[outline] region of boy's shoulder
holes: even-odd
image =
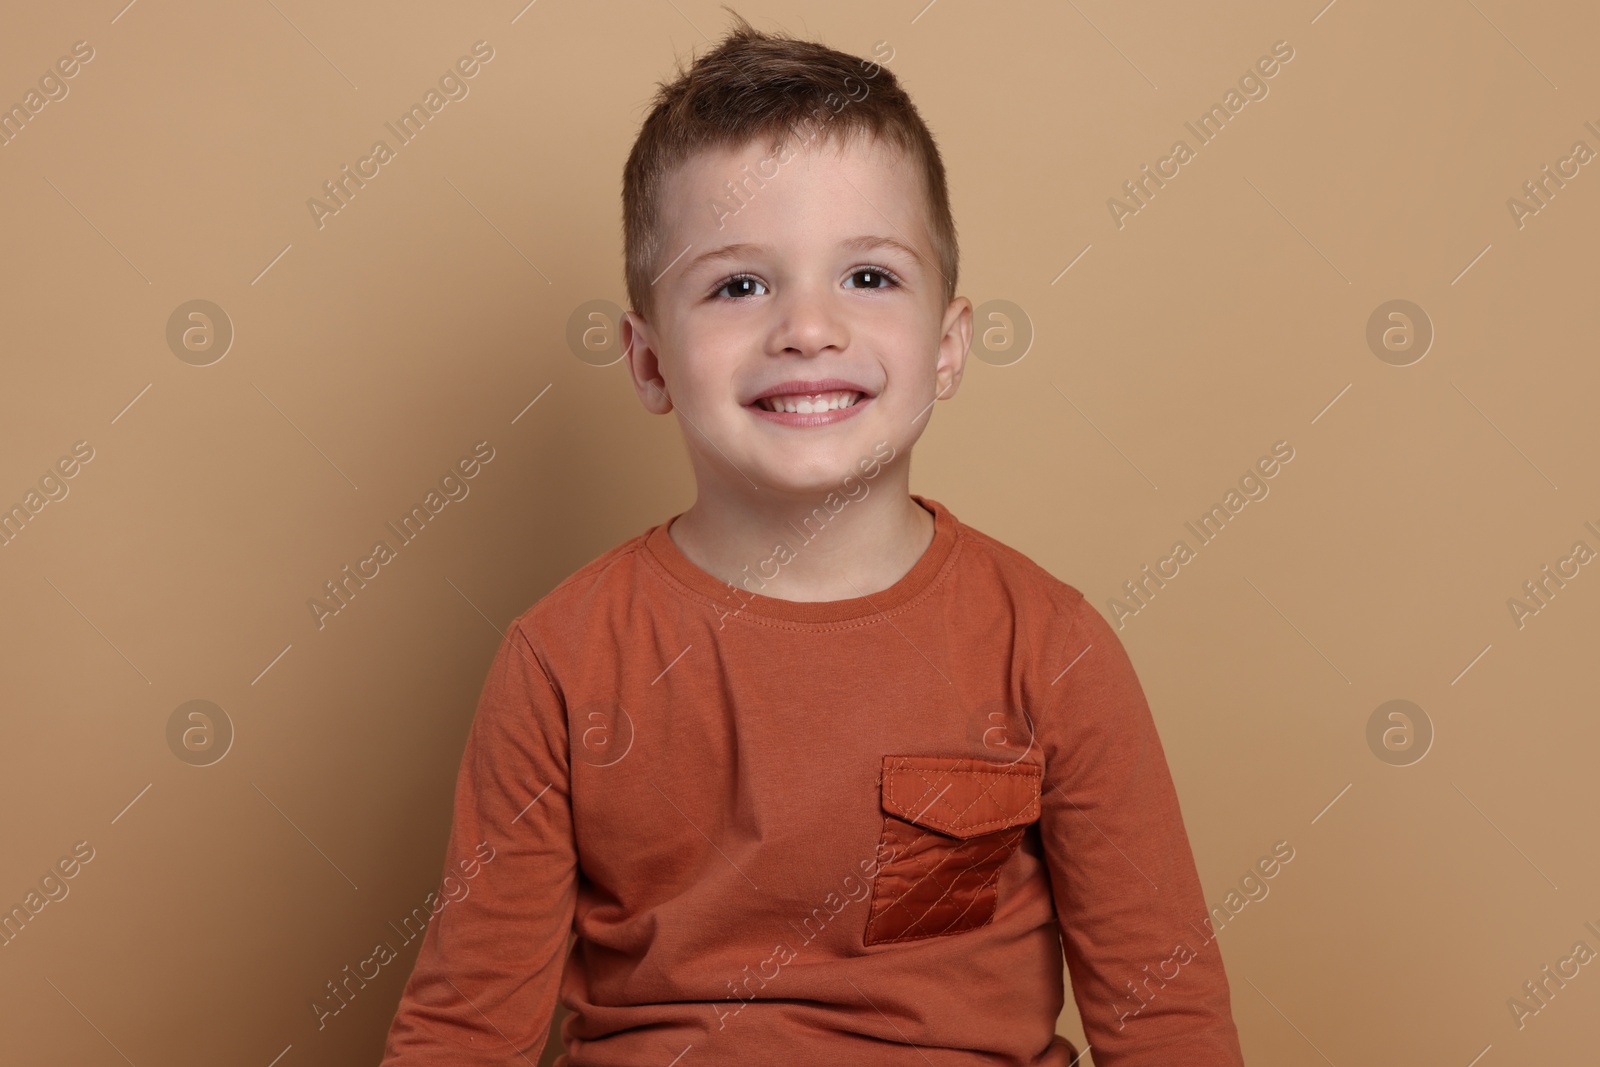
[[[1046,657],[1055,656],[1062,663],[1095,645],[1106,645],[1115,657],[1124,658],[1128,655],[1115,626],[1076,586],[1060,579],[1021,551],[966,524],[959,524],[962,541],[972,557],[967,566],[968,580],[985,584],[1002,598],[1013,618],[1018,632],[1026,636],[1028,645]],[[992,577],[982,573],[986,568],[993,571]]]
[[[999,539],[958,520],[957,525],[964,552],[970,552],[974,559],[967,565],[991,569],[995,580],[1012,590],[1045,598],[1061,609],[1075,610],[1085,597],[1077,587],[1057,577],[1026,554]]]
[[[638,580],[639,560],[647,540],[655,526],[614,546],[564,578],[517,617],[513,622],[530,634],[543,629],[570,626],[574,611],[592,610],[596,597],[628,596]]]

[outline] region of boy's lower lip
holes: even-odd
[[[747,410],[769,421],[785,426],[799,428],[808,428],[836,424],[855,415],[859,410],[871,403],[874,397],[864,396],[854,404],[848,407],[819,412],[806,413],[790,412],[774,412],[761,407],[759,403],[746,405]]]

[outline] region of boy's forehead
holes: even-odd
[[[748,163],[753,170],[762,160],[772,160],[763,168],[768,174],[782,159],[781,170],[797,163],[803,165],[814,159],[851,159],[866,163],[894,165],[900,160],[901,150],[893,144],[869,132],[840,130],[830,131],[806,141],[793,130],[782,132],[768,132],[755,135],[740,143],[710,145],[691,152],[675,172],[675,176],[689,170],[721,169],[731,165],[736,172],[742,163]]]
[[[853,233],[882,232],[931,255],[926,194],[919,168],[910,167],[902,149],[869,134],[859,134],[846,140],[832,136],[785,151],[774,148],[772,135],[759,136],[739,145],[709,147],[696,152],[670,172],[663,185],[660,218],[670,234],[668,259],[690,243],[724,243],[732,239],[760,241],[760,234],[798,223],[801,212],[809,222],[835,221]]]

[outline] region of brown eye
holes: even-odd
[[[727,294],[735,298],[741,298],[749,296],[760,295],[765,292],[765,286],[758,280],[746,274],[729,279],[721,284],[713,295],[718,296]],[[762,292],[755,292],[758,287]]]
[[[889,288],[898,284],[896,280],[885,271],[872,267],[857,269],[850,276],[850,280],[865,279],[865,284],[860,284],[849,287],[877,289]]]

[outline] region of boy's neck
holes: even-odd
[[[836,495],[837,514],[824,503],[825,493],[814,498],[773,493],[758,501],[751,496],[700,493],[693,505],[674,521],[667,532],[675,545],[691,562],[717,579],[735,584],[755,573],[765,582],[760,595],[791,601],[818,602],[868,597],[895,584],[915,566],[933,540],[935,523],[932,514],[910,497],[906,484],[875,484],[858,500]],[[828,519],[803,525],[815,508]]]

